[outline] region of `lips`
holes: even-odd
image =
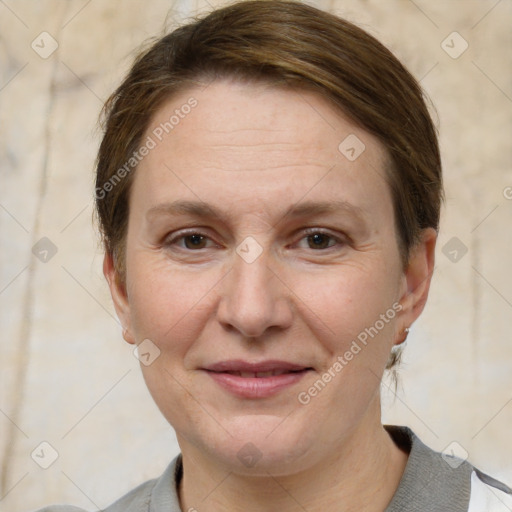
[[[278,375],[282,375],[286,373],[292,373],[291,371],[285,370],[271,370],[269,371],[252,372],[242,371],[235,371],[223,372],[229,374],[239,376],[245,378],[264,378]]]
[[[259,362],[251,362],[239,360],[217,362],[204,368],[210,378],[226,391],[240,398],[264,398],[272,396],[300,381],[312,368],[286,361],[270,360]]]
[[[209,371],[227,373],[252,373],[279,372],[284,373],[304,370],[306,366],[285,361],[275,360],[268,360],[260,362],[251,362],[240,360],[230,360],[228,361],[222,361],[205,367],[205,370]]]

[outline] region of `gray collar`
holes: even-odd
[[[402,478],[391,502],[384,512],[398,512],[402,511],[417,512],[467,512],[471,493],[471,475],[473,468],[468,462],[452,457],[444,456],[428,447],[407,427],[392,426],[386,425],[386,429],[398,446],[409,452],[409,458]]]

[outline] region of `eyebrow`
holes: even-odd
[[[360,222],[364,222],[366,217],[365,211],[361,208],[346,201],[341,200],[337,201],[306,201],[290,206],[280,219],[288,217],[292,218],[308,216],[317,216],[322,214],[343,213],[353,217]],[[182,215],[189,215],[201,218],[212,218],[227,224],[229,219],[227,215],[218,208],[210,204],[200,201],[178,200],[170,203],[163,203],[149,209],[145,217],[150,218],[163,215],[177,216]]]

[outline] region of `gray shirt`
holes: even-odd
[[[474,468],[469,462],[430,450],[408,427],[392,426],[385,426],[397,445],[409,453],[408,461],[399,485],[391,502],[384,512],[512,512],[512,489]],[[182,476],[182,460],[180,454],[170,464],[160,478],[143,483],[107,508],[104,512],[183,512],[180,507],[177,489]],[[40,510],[39,512],[85,512],[85,510],[70,506],[54,505]]]

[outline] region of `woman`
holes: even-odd
[[[456,511],[510,510],[512,490],[459,459],[432,452],[408,428],[381,425],[379,388],[383,372],[396,366],[409,329],[425,307],[432,275],[442,193],[441,165],[436,134],[418,84],[388,50],[366,33],[344,20],[296,2],[248,1],[223,8],[160,39],[136,61],[130,73],[106,105],[105,131],[97,162],[96,204],[105,246],[104,270],[126,341],[137,346],[144,378],[157,405],[175,430],[181,451],[160,479],[145,483],[111,506],[106,511],[216,511],[220,510],[395,511],[403,510]]]

